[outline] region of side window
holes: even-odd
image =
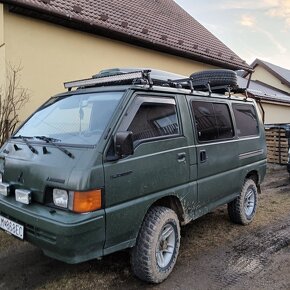
[[[144,102],[140,106],[137,112],[127,130],[133,132],[133,140],[135,141],[164,136],[175,135],[179,134],[180,132],[176,110],[176,105],[172,103],[165,103]]]
[[[218,139],[223,139],[232,138],[234,135],[234,131],[230,114],[228,106],[225,104],[214,103],[213,106],[214,108],[217,125],[218,135]]]
[[[238,136],[241,137],[257,135],[259,134],[259,129],[258,125],[257,116],[254,108],[252,105],[244,104],[233,104],[233,109],[236,121],[237,131]]]
[[[192,106],[193,112],[195,118],[195,122],[197,131],[197,136],[199,141],[206,141],[213,140],[217,139],[218,135],[218,133],[216,125],[216,121],[214,113],[212,104],[211,103],[201,102],[192,102]]]
[[[231,118],[229,109],[227,105],[218,103],[213,103],[198,101],[192,101],[192,109],[195,121],[197,133],[198,140],[202,142],[209,141],[233,138],[234,132]]]

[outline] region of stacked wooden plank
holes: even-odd
[[[265,129],[266,134],[267,150],[267,159],[269,163],[273,163],[277,164],[286,165],[288,161],[289,140],[286,135],[286,130],[282,128],[268,128],[270,129]]]

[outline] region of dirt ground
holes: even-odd
[[[241,226],[232,224],[229,220],[225,206],[191,223],[183,228],[180,254],[174,270],[170,277],[160,285],[148,285],[133,277],[130,270],[129,257],[128,252],[121,252],[106,257],[99,261],[95,260],[77,265],[67,265],[44,256],[39,249],[25,242],[21,242],[0,231],[0,289],[124,289],[255,289],[290,289],[290,179],[285,167],[271,166],[268,171],[259,200],[259,209],[255,220],[250,226]]]

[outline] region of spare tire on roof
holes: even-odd
[[[194,73],[189,77],[192,79],[193,87],[196,89],[201,88],[199,89],[206,88],[209,83],[211,87],[220,86],[228,86],[232,88],[234,88],[238,87],[237,82],[237,75],[235,71],[223,69],[218,69],[214,70],[207,70],[195,73]]]

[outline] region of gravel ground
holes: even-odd
[[[182,237],[180,254],[174,270],[170,277],[159,286],[146,284],[133,277],[130,270],[129,257],[128,252],[121,252],[105,257],[100,261],[95,260],[77,265],[68,265],[44,256],[39,249],[25,242],[21,242],[3,232],[0,232],[0,289],[126,289],[245,289],[290,289],[290,179],[285,167],[271,166],[268,171],[259,200],[259,209],[254,222],[248,226],[233,225],[229,220],[225,206],[219,208],[213,212],[197,220],[182,228]]]

